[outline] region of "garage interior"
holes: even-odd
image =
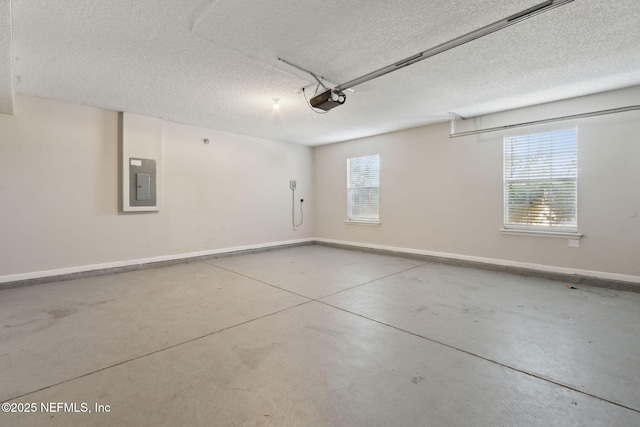
[[[152,1],[2,0],[0,4],[0,360],[2,425],[400,425],[637,426],[640,422],[640,198],[640,4],[634,1],[462,1],[352,2]],[[549,150],[562,157],[561,172],[542,184],[544,195],[521,203],[522,185],[538,185],[518,174],[540,172],[528,151],[542,136],[554,139]],[[320,105],[311,99],[324,94],[337,97]]]

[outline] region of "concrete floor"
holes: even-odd
[[[563,283],[313,245],[173,266],[0,291],[0,400],[16,410],[35,403],[35,413],[0,413],[0,426],[165,425],[483,426],[640,426],[640,294],[581,286],[572,290]],[[96,412],[96,404],[108,406],[109,412]]]

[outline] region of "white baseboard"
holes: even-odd
[[[598,279],[619,281],[635,283],[640,283],[640,276],[627,275],[614,273],[570,268],[561,267],[530,263],[498,259],[446,253],[415,249],[372,244],[321,238],[315,238],[314,241],[325,243],[356,247],[361,248],[389,251],[414,255],[420,255],[489,264],[508,267],[512,267],[546,272],[597,278]]]
[[[106,269],[110,269],[177,260],[238,252],[257,249],[267,249],[273,247],[309,243],[313,242],[316,239],[310,238],[303,238],[294,240],[274,242],[202,251],[145,258],[88,265],[25,273],[0,276],[0,283],[4,283],[49,277],[63,276],[76,273],[81,273]]]
[[[440,258],[481,263],[500,266],[527,269],[550,273],[554,273],[633,283],[640,283],[640,276],[627,275],[614,273],[561,267],[498,259],[423,250],[338,240],[322,238],[305,238],[299,239],[233,247],[203,251],[169,255],[138,259],[88,265],[41,271],[0,276],[0,284],[5,283],[59,276],[102,270],[119,268],[207,256],[228,254],[250,250],[267,249],[290,245],[318,242],[360,248],[394,252],[412,255],[421,255]]]

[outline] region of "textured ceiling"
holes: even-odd
[[[538,4],[543,0],[452,0],[447,2],[431,0],[368,0],[336,1],[280,0],[267,2],[255,0],[109,0],[12,0],[14,75],[18,92],[120,111],[137,113],[192,125],[308,145],[315,145],[372,135],[446,120],[449,111],[468,117],[640,84],[640,2],[636,0],[578,0],[493,34],[355,87],[356,93],[347,92],[347,103],[323,115],[311,112],[299,88],[313,84],[313,78],[277,60],[279,56],[340,84]],[[0,74],[12,68],[5,58],[12,44],[0,29]],[[4,91],[6,76],[0,75],[0,108],[13,96]],[[273,97],[280,99],[280,111],[271,109]],[[0,19],[6,18],[6,10],[0,10]]]

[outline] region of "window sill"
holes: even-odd
[[[344,224],[353,225],[375,226],[379,227],[381,226],[381,222],[380,221],[370,220],[360,220],[347,219]]]
[[[502,228],[500,230],[502,234],[510,235],[529,236],[547,237],[556,238],[567,238],[571,240],[579,240],[583,235],[583,234],[576,232],[550,231],[527,230],[523,229],[510,229]]]

